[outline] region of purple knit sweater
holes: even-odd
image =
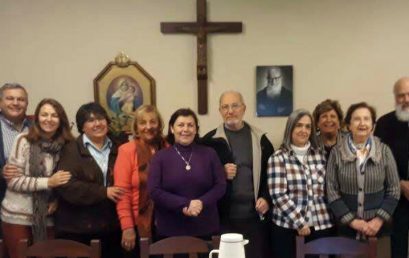
[[[217,201],[225,194],[226,180],[224,170],[222,165],[217,156],[216,152],[212,149],[203,145],[193,144],[187,146],[177,145],[159,151],[152,159],[150,165],[148,183],[148,189],[151,197],[155,205],[155,224],[157,228],[157,234],[161,236],[178,236],[182,235],[195,236],[206,236],[219,233],[219,217],[217,207]],[[203,211],[196,217],[185,216],[182,211],[184,207],[188,207],[191,200],[198,199],[203,202]],[[175,150],[175,146],[187,162],[192,152],[192,156],[190,161],[191,169],[189,172],[185,168],[186,164]]]

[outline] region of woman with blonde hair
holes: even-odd
[[[163,127],[163,121],[156,107],[149,105],[143,105],[136,110],[133,128],[134,139],[120,146],[114,169],[114,181],[116,186],[127,190],[117,204],[117,212],[120,220],[122,231],[122,245],[125,250],[130,251],[137,256],[138,254],[138,244],[137,242],[138,232],[141,237],[152,237],[153,217],[153,203],[149,196],[147,189],[148,165],[153,155],[159,150],[167,146],[162,133]]]

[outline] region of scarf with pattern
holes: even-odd
[[[48,153],[53,157],[53,171],[59,158],[59,153],[63,145],[63,144],[56,141],[39,140],[41,141],[33,143],[30,148],[29,165],[29,170],[30,176],[35,177],[47,177],[46,173],[45,160]],[[32,233],[34,242],[46,240],[47,236],[47,226],[46,224],[48,212],[48,200],[50,195],[49,191],[35,191],[32,195],[33,208],[32,225]]]

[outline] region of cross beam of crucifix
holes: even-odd
[[[238,33],[242,32],[242,22],[207,22],[206,0],[197,0],[197,22],[161,22],[161,33],[176,33],[195,34],[197,37],[197,68],[198,90],[198,114],[207,114],[208,110],[207,81],[208,77],[207,68],[207,34],[212,33],[219,33],[223,32],[228,33]]]

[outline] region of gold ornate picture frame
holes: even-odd
[[[110,128],[113,133],[118,135],[123,133],[130,134],[131,131],[134,112],[140,105],[147,104],[156,105],[155,81],[137,62],[131,61],[125,54],[121,53],[115,58],[115,62],[110,62],[98,75],[94,80],[94,95],[95,101],[103,106],[107,112],[111,120]]]

